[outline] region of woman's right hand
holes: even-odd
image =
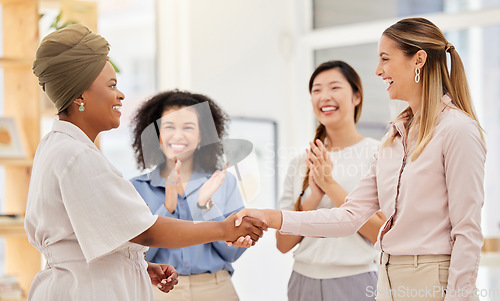
[[[178,187],[181,183],[180,175],[180,171],[181,161],[175,158],[175,166],[170,172],[166,180],[165,187],[165,198],[164,205],[169,212],[173,213],[176,209],[178,197]]]
[[[225,241],[230,242],[236,243],[240,237],[250,236],[253,242],[257,242],[263,235],[263,231],[267,231],[267,224],[260,219],[247,216],[243,216],[238,224],[236,222],[236,213],[232,213],[231,215],[226,218],[223,222],[226,226],[225,231]]]
[[[268,226],[270,228],[279,229],[281,228],[282,220],[282,215],[281,211],[272,209],[255,209],[245,208],[236,213],[234,217],[235,227],[239,227],[245,217],[251,217],[259,220],[263,222],[266,226],[264,230],[267,230]]]
[[[158,287],[158,289],[165,293],[167,293],[174,288],[174,286],[178,284],[178,274],[174,267],[170,265],[166,264],[159,264],[155,263],[147,262],[148,266],[147,271],[150,277],[152,284]]]

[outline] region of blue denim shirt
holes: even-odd
[[[235,177],[227,171],[225,179],[219,188],[212,197],[215,206],[208,211],[197,208],[199,188],[209,179],[210,174],[206,174],[194,172],[188,185],[183,196],[178,195],[177,207],[173,213],[169,212],[164,205],[165,195],[165,179],[161,177],[159,167],[149,173],[130,179],[133,185],[145,201],[153,214],[157,215],[186,220],[214,220],[219,221],[223,220],[232,213],[238,211],[244,207]],[[223,240],[214,242],[177,249],[167,249],[150,247],[146,254],[146,260],[155,263],[169,264],[175,267],[179,275],[191,275],[205,273],[215,273],[223,269],[228,270],[231,274],[234,270],[231,263],[240,257],[247,248],[228,247]]]

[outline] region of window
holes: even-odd
[[[488,150],[485,175],[485,202],[483,212],[483,233],[487,236],[498,235],[500,231],[500,218],[497,214],[500,210],[500,189],[497,184],[500,177],[500,172],[497,168],[500,164],[500,123],[500,105],[498,101],[500,97],[500,88],[498,84],[500,80],[500,31],[500,25],[478,27],[457,31],[451,31],[446,34],[450,40],[454,40],[465,66],[474,105],[480,122],[486,133],[485,137]]]
[[[373,21],[390,18],[441,12],[443,11],[443,0],[385,0],[373,1],[369,0],[347,1],[313,0],[313,28],[318,29],[341,25]]]

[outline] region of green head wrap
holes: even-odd
[[[108,58],[109,46],[108,42],[101,36],[92,32],[84,26],[79,24],[74,24],[51,33],[42,40],[38,48],[33,66],[33,72],[38,78],[39,84],[47,94],[51,101],[53,102],[59,113],[67,108],[87,89],[88,89],[103,69]]]

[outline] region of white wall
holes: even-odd
[[[268,118],[278,123],[278,170],[280,175],[284,174],[290,157],[305,148],[314,126],[307,90],[308,74],[300,81],[302,74],[298,74],[296,56],[301,51],[294,46],[299,33],[297,23],[302,17],[296,15],[298,1],[281,0],[269,1],[264,0],[240,1],[211,0],[167,1],[157,1],[160,27],[158,32],[159,90],[174,88],[187,89],[211,96],[230,116]],[[235,264],[234,283],[241,300],[286,300],[287,284],[291,272],[292,254],[280,254],[275,245],[275,231],[269,231],[257,245],[249,249]],[[278,176],[281,186],[283,176]]]
[[[160,25],[158,36],[159,80],[159,90],[174,88],[188,89],[205,94],[213,98],[232,116],[268,118],[274,119],[278,124],[279,147],[305,147],[314,126],[314,121],[307,91],[307,83],[310,71],[297,72],[298,60],[303,58],[296,46],[299,33],[297,29],[297,20],[301,20],[304,13],[297,8],[299,1],[280,0],[272,1],[259,0],[255,1],[193,0],[181,1],[163,0],[159,2],[158,17]]]

